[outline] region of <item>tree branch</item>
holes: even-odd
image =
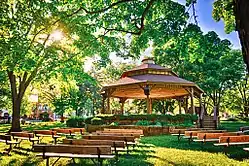
[[[143,12],[141,17],[140,20],[140,27],[138,27],[135,23],[135,27],[139,30],[136,32],[135,32],[127,30],[122,29],[110,28],[104,28],[105,30],[112,31],[116,31],[128,33],[135,35],[141,35],[141,34],[144,29],[144,25],[145,27],[144,22],[145,18],[150,8],[151,8],[153,4],[156,0],[150,0]]]
[[[85,8],[81,7],[82,11],[83,10],[88,14],[95,14],[104,12],[119,4],[124,3],[130,2],[135,0],[121,0],[119,1],[118,1],[114,3],[113,3],[109,6],[102,9],[97,10],[93,11],[90,11]]]
[[[27,79],[24,84],[25,88],[27,88],[30,83],[37,73],[45,58],[45,56],[43,57],[41,57],[37,64],[37,65],[33,71],[32,71],[30,75]],[[43,47],[38,51],[40,56],[41,52],[42,53],[45,48],[45,45],[48,40],[50,36],[50,34],[48,34],[46,39],[45,39],[43,43]]]

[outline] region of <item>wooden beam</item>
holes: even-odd
[[[105,99],[102,95],[102,107],[101,114],[104,114],[105,112]]]
[[[150,114],[150,99],[148,94],[147,97],[147,114]]]
[[[124,107],[125,101],[128,99],[126,98],[120,98],[121,108],[121,114],[124,114]]]
[[[106,113],[109,114],[111,114],[110,107],[110,91],[108,89],[107,94],[107,109]]]
[[[180,97],[178,101],[179,105],[179,114],[182,114],[181,109],[181,100]]]
[[[149,114],[152,114],[152,107],[153,99],[151,97],[150,99],[149,112]]]

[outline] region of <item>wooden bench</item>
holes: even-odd
[[[244,127],[240,127],[239,130],[242,132],[249,132],[249,126],[242,126]]]
[[[11,132],[10,134],[13,138],[13,139],[17,141],[17,142],[20,141],[20,144],[23,140],[27,140],[32,143],[32,148],[35,143],[36,141],[38,144],[39,140],[38,138],[34,138],[34,134],[33,133],[23,132]]]
[[[136,144],[135,137],[133,136],[122,136],[106,135],[83,135],[82,137],[83,139],[98,140],[108,140],[123,141],[125,142],[125,146],[127,147],[127,150],[129,146],[133,146],[133,148],[134,148]]]
[[[219,143],[215,143],[214,146],[221,146],[225,148],[224,150],[226,154],[227,152],[227,150],[229,146],[236,146],[245,145],[249,145],[249,136],[247,135],[242,135],[240,136],[221,136],[219,139]]]
[[[13,147],[12,145],[17,145],[21,142],[16,141],[12,141],[11,139],[11,135],[0,135],[0,142],[5,143],[7,145],[9,145],[9,148],[6,149],[6,153],[5,151],[4,154],[10,155],[10,153]]]
[[[46,166],[49,166],[49,158],[54,157],[58,157],[58,159],[51,165],[55,165],[57,161],[61,158],[72,158],[75,165],[75,163],[74,158],[89,159],[93,161],[95,165],[102,166],[102,163],[104,159],[114,159],[116,155],[112,155],[112,153],[111,146],[93,146],[95,145],[90,146],[70,145],[60,145],[56,144],[58,145],[34,145],[34,152],[43,152],[36,155],[39,156],[43,157],[43,159],[46,159]]]
[[[81,134],[79,135],[84,135],[85,129],[86,128],[70,128],[71,132],[76,134],[77,133]]]
[[[63,144],[78,145],[107,145],[112,147],[112,152],[113,150],[118,157],[118,152],[121,151],[126,151],[128,152],[124,141],[108,140],[97,140],[81,139],[64,139],[63,142]]]
[[[200,131],[204,130],[204,131],[208,130],[212,130],[212,128],[186,128],[184,129],[174,129],[170,131],[171,135],[173,136],[177,136],[178,139],[178,143],[181,139],[182,138],[183,138],[185,134],[185,131]]]
[[[56,131],[57,133],[57,135],[64,136],[66,136],[68,138],[72,138],[77,135],[73,132],[74,131],[69,128],[65,128],[63,129],[59,128],[55,128],[53,129],[52,130],[52,131]]]
[[[134,137],[139,139],[140,137],[141,139],[141,135],[136,133],[129,133],[115,132],[114,133],[107,131],[109,132],[103,131],[97,131],[94,133],[91,134],[104,135],[112,135],[116,136],[114,135],[119,136],[134,136]]]
[[[227,132],[223,133],[197,133],[197,139],[192,140],[195,142],[201,142],[203,144],[207,142],[219,142],[219,138],[222,136],[235,136],[244,135],[244,133],[234,132]]]
[[[139,134],[142,136],[143,136],[144,132],[143,134],[143,130],[137,129],[112,129],[104,128],[104,132],[108,133],[106,132],[115,133],[131,133],[136,134],[134,133]]]
[[[54,145],[55,144],[57,143],[57,139],[60,138],[59,134],[58,136],[56,131],[46,130],[35,130],[33,131],[35,135],[38,139],[39,140],[38,143],[40,143],[43,137],[52,137],[54,141]]]
[[[185,131],[185,136],[184,134],[183,138],[188,139],[190,145],[191,142],[191,140],[192,142],[194,138],[197,138],[197,134],[200,133],[222,133],[227,131],[225,130],[200,130],[196,131]]]

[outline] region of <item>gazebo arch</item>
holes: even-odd
[[[191,101],[191,112],[194,113],[194,97],[198,97],[200,101],[201,113],[202,117],[204,112],[201,101],[203,90],[194,83],[181,78],[175,73],[171,69],[163,67],[159,65],[155,64],[152,58],[147,58],[142,60],[142,64],[132,69],[127,71],[122,74],[120,79],[114,83],[103,86],[102,90],[103,100],[103,108],[102,113],[106,113],[110,114],[110,97],[119,98],[121,105],[121,112],[123,113],[125,99],[147,99],[147,113],[150,114],[152,113],[152,99],[182,98],[190,95]],[[104,108],[104,103],[107,99],[107,109]]]

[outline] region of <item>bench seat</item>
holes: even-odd
[[[197,142],[219,142],[219,139],[195,139],[192,141]]]
[[[21,143],[17,141],[13,141],[7,140],[9,141],[3,140],[0,139],[0,143],[1,142],[9,144],[18,144]]]
[[[80,154],[64,153],[58,153],[48,152],[43,153],[45,154],[41,153],[37,154],[37,156],[52,157],[56,157],[71,158],[85,158],[98,159],[99,156],[98,155],[86,154]],[[103,159],[111,159],[115,158],[115,155],[109,154],[111,155],[100,155],[100,158]]]
[[[193,138],[197,138],[197,136],[183,136],[183,138],[188,139]]]
[[[173,136],[184,136],[186,134],[170,134]]]
[[[214,146],[230,146],[235,145],[233,146],[240,145],[249,145],[249,142],[231,142],[229,143],[215,143]]]
[[[35,141],[39,141],[39,139],[38,138],[34,138],[22,137],[13,137],[16,139],[26,140]]]
[[[242,148],[244,149],[242,150],[249,151],[249,148]]]
[[[128,149],[126,148],[117,147],[116,150],[117,151],[123,152],[124,151],[128,151]],[[113,151],[115,151],[115,148],[113,147],[110,149]]]

